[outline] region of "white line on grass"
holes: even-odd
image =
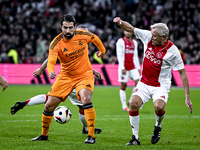
[[[128,115],[104,115],[104,117],[99,117],[95,119],[97,120],[123,120],[128,118]],[[200,116],[180,116],[176,115],[170,116],[172,115],[167,116],[166,114],[165,119],[184,119],[182,118],[187,119],[199,119],[200,117]],[[10,120],[4,121],[6,120],[1,120],[0,122],[30,122],[41,121],[39,120]],[[155,117],[153,116],[140,116],[140,119],[155,119]],[[31,116],[29,115],[20,115],[20,117],[23,116]],[[38,115],[30,115],[33,116],[40,116]],[[77,119],[70,119],[73,120],[79,120]],[[6,116],[5,114],[4,116]]]

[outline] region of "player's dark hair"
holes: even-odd
[[[63,26],[63,23],[64,21],[69,22],[73,22],[75,27],[76,23],[76,21],[74,17],[72,15],[66,14],[67,15],[63,15],[60,20],[60,25]]]

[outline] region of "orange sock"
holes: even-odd
[[[92,108],[88,108],[84,109],[85,119],[87,123],[88,129],[88,136],[89,134],[92,138],[96,137],[94,136],[95,126],[95,121],[96,115],[94,107],[90,107]]]
[[[44,114],[42,114],[42,131],[41,135],[47,136],[49,131],[50,125],[52,121],[53,117],[53,114],[52,116],[48,116]]]

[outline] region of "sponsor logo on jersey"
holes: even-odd
[[[158,60],[153,53],[147,50],[145,53],[145,57],[151,61],[158,64],[161,64],[161,60]]]
[[[81,56],[85,53],[83,52],[85,49],[85,47],[84,47],[80,49],[69,53],[65,54],[66,57],[70,57],[70,59],[73,59]]]
[[[125,49],[125,53],[129,53],[133,54],[134,52],[134,50],[129,49]]]

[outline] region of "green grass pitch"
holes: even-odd
[[[10,108],[16,101],[26,100],[38,94],[46,94],[50,88],[50,85],[10,85],[4,92],[0,91],[0,150],[56,150],[86,150],[90,149],[97,150],[123,150],[125,149],[156,150],[160,149],[165,150],[200,150],[200,88],[191,88],[190,92],[193,105],[193,114],[191,114],[185,104],[185,98],[183,88],[171,88],[171,90],[166,108],[166,114],[162,124],[161,140],[155,145],[151,144],[151,137],[154,129],[155,119],[152,100],[145,104],[143,108],[140,111],[140,130],[139,134],[141,145],[139,146],[126,146],[126,143],[130,141],[132,134],[130,125],[128,112],[122,111],[121,104],[119,97],[119,87],[103,86],[95,86],[92,100],[96,113],[96,127],[102,128],[102,133],[96,135],[96,143],[92,145],[84,144],[83,142],[88,135],[82,134],[82,127],[78,115],[78,107],[71,104],[69,100],[59,105],[67,105],[72,110],[72,118],[67,124],[60,124],[53,120],[50,128],[49,137],[49,141],[31,141],[31,139],[41,134],[41,116],[44,108],[44,104],[32,106],[27,106],[14,115],[11,115]],[[127,89],[127,98],[128,100],[133,88],[129,87]]]

